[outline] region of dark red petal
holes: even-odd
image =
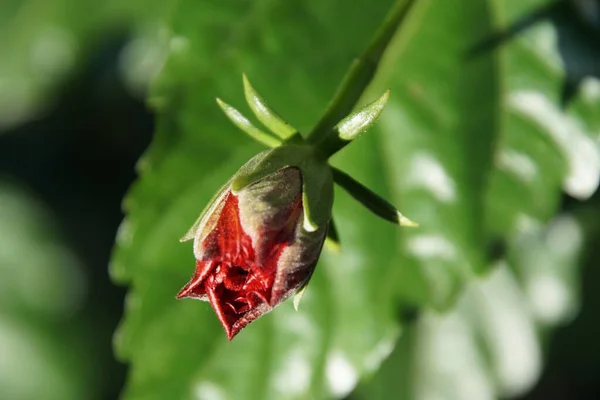
[[[220,250],[220,257],[223,262],[227,262],[241,266],[243,268],[247,268],[249,262],[254,260],[254,252],[250,238],[243,230],[240,222],[239,215],[238,198],[230,192],[223,208],[216,228],[217,240]]]
[[[230,341],[234,336],[250,323],[252,322],[266,313],[270,312],[273,309],[268,304],[264,303],[247,312],[232,325],[226,332]]]
[[[285,297],[297,290],[309,277],[318,256],[305,255],[305,245],[315,246],[313,238],[301,237],[299,242],[298,231],[302,231],[302,199],[300,189],[291,196],[281,197],[279,190],[265,191],[265,185],[250,190],[246,189],[238,197],[230,192],[224,195],[220,203],[218,215],[214,216],[211,232],[202,237],[199,246],[202,251],[196,253],[199,258],[193,278],[178,294],[178,298],[188,297],[208,299],[230,340],[247,325],[269,311]],[[283,266],[280,262],[283,253],[285,258]],[[316,246],[322,245],[323,234],[320,241]]]
[[[229,290],[234,291],[238,291],[242,290],[248,276],[248,271],[236,266],[233,266],[227,269],[227,273],[223,281],[224,286]]]
[[[230,341],[235,334],[232,330],[232,328],[238,317],[234,307],[230,304],[225,304],[221,302],[220,295],[223,293],[217,293],[219,292],[218,288],[213,285],[208,284],[207,287],[207,294],[211,305],[216,313],[218,318],[225,330]]]
[[[177,299],[188,298],[203,298],[206,294],[203,283],[206,278],[214,269],[217,263],[215,260],[206,261],[198,260],[196,263],[196,269],[192,278],[179,292],[176,297]]]

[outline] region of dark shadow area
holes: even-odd
[[[580,300],[581,308],[575,319],[565,326],[557,328],[551,335],[546,345],[548,351],[546,357],[547,362],[544,368],[542,377],[534,389],[521,399],[526,400],[591,400],[600,399],[600,382],[599,378],[600,348],[597,344],[600,333],[600,322],[598,311],[600,307],[600,241],[600,222],[598,218],[600,211],[600,191],[596,191],[593,197],[583,203],[564,195],[562,206],[563,211],[574,212],[587,231],[588,242],[584,246],[586,250],[581,260]]]
[[[118,67],[119,53],[128,39],[128,33],[123,32],[109,36],[102,36],[102,41],[92,49],[78,73],[69,77],[56,92],[57,99],[51,111],[41,118],[0,134],[0,175],[17,180],[31,191],[50,208],[56,218],[63,237],[82,262],[90,287],[84,306],[78,317],[89,326],[99,359],[93,361],[100,375],[95,377],[97,386],[101,390],[97,397],[103,399],[116,399],[124,381],[126,367],[114,359],[112,348],[112,335],[122,315],[125,289],[111,283],[108,273],[109,258],[117,229],[123,217],[121,203],[124,195],[136,176],[134,166],[139,157],[150,141],[153,130],[153,117],[141,101],[132,97],[124,87]]]
[[[565,68],[560,100],[561,105],[564,109],[571,103],[577,94],[581,84],[585,78],[592,77],[600,79],[600,0],[561,0],[552,2],[538,9],[511,23],[506,29],[502,30],[474,45],[467,53],[468,57],[475,57],[496,50],[511,40],[516,36],[542,21],[548,21],[556,28],[559,54]]]

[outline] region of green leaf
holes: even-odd
[[[506,73],[503,80],[504,94],[504,112],[502,118],[503,131],[496,158],[496,168],[491,177],[491,183],[488,195],[490,229],[496,234],[507,234],[528,221],[546,221],[553,215],[559,203],[562,189],[571,196],[582,199],[589,197],[597,188],[600,177],[600,152],[597,140],[600,127],[600,115],[597,111],[598,95],[594,95],[596,82],[590,81],[582,84],[582,94],[565,110],[561,109],[560,88],[565,77],[561,52],[566,52],[574,63],[587,55],[579,52],[569,35],[574,30],[578,29],[578,20],[571,20],[561,24],[546,20],[540,20],[528,27],[522,35],[502,44],[498,49],[501,53],[502,66]],[[541,7],[545,2],[530,0],[524,2],[512,1],[495,1],[500,26],[505,29],[519,19]]]
[[[123,49],[121,59],[121,72],[127,86],[136,95],[142,96],[149,82],[163,64],[165,48],[161,31],[161,18],[168,13],[173,1],[133,1],[109,0],[100,2],[80,0],[7,0],[0,2],[0,108],[0,128],[11,127],[45,112],[56,99],[50,95],[57,86],[63,84],[70,74],[82,67],[89,61],[87,53],[104,38],[123,33],[122,28],[130,28],[132,40]]]
[[[77,313],[85,299],[87,282],[80,264],[76,257],[63,243],[50,213],[24,189],[2,180],[0,186],[0,273],[0,342],[2,346],[2,367],[0,371],[0,399],[23,399],[76,400],[84,398],[95,398],[99,388],[94,384],[96,371],[92,360],[102,357],[85,335],[89,321],[84,321]]]
[[[489,365],[504,373],[498,342],[486,341],[498,363],[487,365],[476,339],[498,327],[481,315],[511,315],[507,326],[524,321],[526,340],[532,340],[535,324],[523,308],[530,303],[521,288],[529,269],[515,244],[544,244],[545,224],[555,213],[561,188],[583,198],[597,186],[597,147],[592,140],[599,119],[587,99],[576,99],[566,115],[558,107],[560,66],[547,63],[548,29],[528,32],[500,52],[469,57],[469,49],[492,35],[497,25],[502,26],[534,5],[527,2],[466,0],[459,8],[452,2],[417,1],[406,17],[363,100],[370,100],[389,87],[393,94],[372,133],[361,137],[333,158],[332,163],[421,223],[418,230],[399,229],[377,218],[343,191],[336,190],[334,214],[342,246],[339,254],[325,250],[296,313],[290,301],[245,329],[229,344],[208,303],[174,300],[174,296],[195,269],[191,248],[176,241],[218,189],[261,148],[239,135],[213,103],[214,95],[233,100],[244,96],[238,77],[244,71],[253,77],[261,91],[300,131],[310,132],[352,59],[364,49],[389,8],[391,1],[327,2],[258,1],[253,3],[215,0],[199,6],[194,0],[182,0],[175,6],[169,20],[170,52],[166,64],[153,87],[150,102],[159,113],[156,138],[139,165],[142,176],[124,201],[128,216],[120,231],[111,266],[113,279],[130,285],[125,317],[116,336],[117,354],[132,365],[124,395],[128,399],[197,398],[217,397],[228,399],[342,398],[363,378],[373,374],[398,344],[398,354],[410,357],[388,360],[398,371],[418,372],[420,384],[402,389],[410,399],[442,390],[428,380],[444,372],[434,348],[448,336],[470,355],[456,364],[467,374],[450,375],[454,382],[484,382],[485,393],[497,393],[488,375]],[[496,239],[509,243],[510,255],[491,273],[487,248]],[[420,321],[402,328],[397,309],[419,309]],[[396,380],[385,367],[381,391],[409,380],[405,375]],[[530,367],[520,384],[521,390],[535,378]],[[498,385],[498,393],[510,394],[517,389]],[[584,87],[583,93],[594,99],[594,91]],[[560,267],[551,272],[562,277]]]
[[[447,399],[465,400],[487,398],[510,398],[523,395],[533,387],[542,372],[544,346],[550,329],[570,321],[578,311],[579,295],[577,287],[578,269],[584,242],[584,232],[581,221],[573,215],[562,215],[545,226],[530,226],[512,239],[509,245],[510,258],[497,263],[490,274],[470,283],[451,312],[444,314],[426,312],[409,326],[394,351],[371,382],[357,391],[356,399],[386,399],[398,392],[398,382],[403,382],[402,391],[406,393],[405,397],[418,400],[440,395]]]
[[[577,312],[580,299],[577,285],[584,235],[582,218],[571,215],[554,216],[563,190],[575,197],[585,198],[597,189],[599,175],[597,133],[600,126],[597,112],[593,111],[597,104],[597,82],[583,83],[581,95],[565,110],[561,109],[560,88],[564,73],[561,69],[561,50],[576,58],[584,56],[564,45],[570,41],[560,36],[576,28],[577,23],[556,25],[545,20],[539,21],[495,49],[501,67],[496,72],[502,91],[503,102],[499,104],[500,118],[500,136],[495,145],[495,156],[485,197],[487,236],[506,242],[506,254],[501,254],[492,273],[469,284],[454,310],[444,315],[427,312],[407,329],[391,356],[371,382],[356,392],[356,399],[386,399],[398,392],[399,381],[406,398],[423,399],[441,395],[449,399],[503,398],[523,395],[535,384],[541,373],[544,346],[551,328],[570,321]],[[542,1],[495,0],[489,2],[500,31],[546,4]]]
[[[130,284],[125,317],[116,336],[116,353],[132,365],[124,395],[126,399],[201,398],[217,393],[231,399],[325,398],[350,392],[365,370],[374,370],[380,357],[372,352],[377,343],[394,339],[397,329],[390,309],[377,307],[378,284],[368,277],[376,270],[392,267],[385,254],[359,263],[355,254],[369,254],[375,249],[368,243],[357,245],[363,234],[348,241],[348,251],[340,257],[325,253],[313,276],[297,313],[290,300],[246,329],[229,343],[208,303],[173,300],[176,293],[194,271],[194,259],[191,246],[176,242],[214,193],[260,148],[241,136],[213,102],[214,95],[229,99],[244,98],[238,76],[245,70],[264,94],[299,130],[307,131],[317,120],[355,54],[362,52],[392,2],[361,1],[348,8],[346,2],[259,2],[215,1],[199,7],[197,1],[183,0],[173,11],[170,23],[174,42],[186,44],[172,48],[165,66],[155,83],[150,102],[160,111],[156,138],[139,165],[143,177],[133,186],[124,204],[129,215],[120,231],[110,271],[116,280]],[[364,212],[361,218],[373,229],[391,232],[392,227]],[[340,223],[341,233],[351,229],[352,220]],[[336,279],[347,259],[348,272]],[[361,207],[351,201],[354,210]]]
[[[493,148],[498,130],[499,102],[498,66],[494,57],[466,60],[466,50],[477,40],[492,33],[491,9],[485,2],[470,0],[458,8],[449,2],[439,4],[429,1],[417,2],[405,29],[411,33],[410,40],[402,36],[395,38],[378,76],[365,97],[390,87],[392,95],[373,132],[358,139],[342,154],[350,160],[368,160],[380,163],[381,174],[373,180],[359,180],[371,189],[384,179],[391,195],[383,196],[419,224],[419,229],[398,231],[394,256],[397,266],[393,276],[385,278],[393,291],[407,302],[443,310],[451,307],[464,284],[487,268],[484,261],[486,248],[484,199],[488,176],[492,167]],[[341,163],[340,168],[354,177],[359,167],[348,162],[348,169]]]

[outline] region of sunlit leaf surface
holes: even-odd
[[[244,71],[262,96],[293,125],[305,133],[316,122],[348,65],[363,50],[383,18],[392,1],[371,2],[209,1],[177,1],[166,18],[168,57],[152,88],[149,102],[158,113],[158,129],[152,145],[138,165],[142,176],[124,201],[128,216],[120,230],[110,271],[116,281],[130,285],[124,320],[116,335],[117,355],[131,364],[125,399],[197,398],[202,399],[251,399],[344,398],[364,378],[373,376],[384,359],[397,347],[371,385],[362,386],[356,396],[386,399],[401,392],[410,398],[482,399],[516,395],[531,387],[539,375],[542,361],[540,331],[572,317],[578,302],[574,283],[582,233],[576,220],[569,216],[554,218],[562,191],[583,199],[596,190],[600,165],[597,140],[600,119],[594,105],[598,82],[583,83],[583,93],[564,112],[560,99],[563,66],[557,44],[557,31],[550,21],[540,23],[486,51],[473,53],[472,49],[542,3],[512,0],[449,2],[419,1],[390,47],[380,71],[361,102],[373,101],[388,87],[392,95],[377,127],[332,159],[334,164],[389,200],[421,225],[417,230],[400,229],[373,216],[342,191],[337,191],[334,212],[342,245],[340,254],[325,251],[297,313],[287,303],[242,331],[229,343],[208,303],[173,300],[195,268],[191,246],[178,242],[216,190],[260,148],[235,129],[213,101],[216,95],[245,114],[241,78]],[[507,251],[492,255],[495,244],[504,245]],[[406,310],[416,310],[411,323]]]

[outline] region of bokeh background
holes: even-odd
[[[218,95],[245,112],[240,75],[246,70],[260,92],[305,133],[317,119],[351,60],[365,48],[393,1],[324,2],[314,1],[148,1],[2,0],[0,7],[0,399],[117,399],[128,379],[126,398],[268,399],[273,398],[422,399],[600,399],[600,318],[600,196],[597,191],[600,161],[600,1],[420,1],[400,30],[365,98],[371,100],[386,87],[392,87],[392,100],[377,129],[334,162],[401,206],[402,211],[422,224],[420,232],[401,233],[361,209],[340,191],[333,214],[341,220],[342,255],[326,251],[298,317],[286,306],[255,323],[229,345],[208,306],[194,302],[175,302],[172,296],[192,272],[191,250],[176,241],[223,180],[260,147],[243,138],[220,113],[213,99]],[[112,339],[127,304],[127,321],[118,334],[116,357]],[[139,172],[143,177],[125,197]],[[127,283],[136,288],[126,301]],[[124,226],[124,207],[132,213]]]

